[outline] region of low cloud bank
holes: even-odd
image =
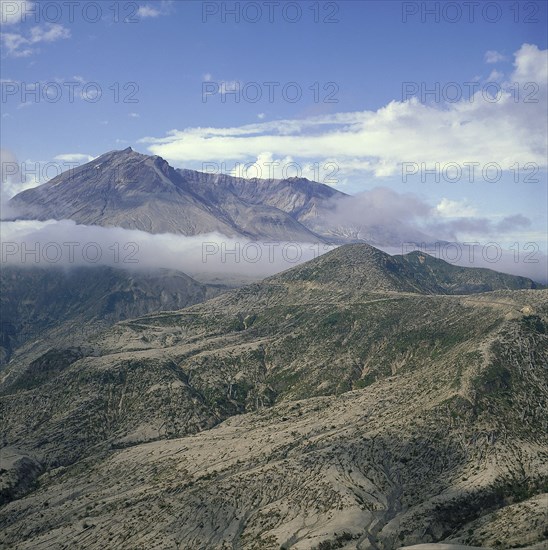
[[[219,233],[211,233],[194,236],[186,236],[174,234],[151,234],[146,232],[115,227],[110,228],[80,225],[71,220],[51,220],[43,222],[31,220],[21,220],[12,222],[2,222],[2,264],[22,266],[82,266],[105,265],[127,269],[169,268],[189,273],[239,273],[252,277],[263,277],[289,268],[297,264],[311,259],[333,248],[322,243],[268,242],[254,242],[243,239],[227,237]]]
[[[75,266],[105,265],[126,269],[168,268],[178,270],[191,275],[199,273],[229,275],[239,274],[246,277],[264,277],[287,269],[318,256],[335,247],[321,243],[273,242],[257,242],[236,238],[230,238],[218,233],[212,233],[189,237],[175,234],[151,234],[136,230],[79,225],[70,220],[30,221],[1,222],[2,241],[1,246],[2,264],[22,267]],[[529,277],[544,284],[548,281],[548,258],[535,246],[524,247],[519,250],[505,250],[496,243],[479,243],[474,246],[461,243],[415,244],[403,239],[401,246],[379,247],[391,254],[403,254],[417,248],[446,261],[468,267],[486,267],[495,270]]]

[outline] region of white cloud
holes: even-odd
[[[523,44],[521,48],[515,54],[514,68],[515,68],[512,78],[522,84],[529,82],[536,82],[546,93],[546,83],[548,79],[548,50],[541,50],[535,45],[527,44]]]
[[[61,39],[68,38],[70,35],[70,31],[61,25],[49,23],[43,26],[36,26],[31,28],[29,41],[33,44],[41,42],[52,42]]]
[[[0,36],[2,44],[6,51],[8,56],[17,57],[29,57],[33,52],[32,48],[27,47],[30,41],[21,35],[16,33],[7,33],[3,32]]]
[[[6,217],[7,207],[7,201],[15,195],[25,190],[42,184],[64,172],[91,161],[96,158],[88,154],[76,153],[69,153],[59,154],[49,161],[27,159],[23,161],[19,161],[14,153],[7,149],[0,149],[0,160],[1,172],[0,185],[2,209],[2,214]]]
[[[122,228],[78,225],[72,220],[49,220],[44,222],[31,220],[0,223],[4,246],[2,250],[4,264],[21,266],[81,266],[110,265],[114,267],[130,269],[168,268],[182,271],[190,275],[210,273],[238,274],[250,277],[264,277],[292,267],[326,252],[333,248],[316,243],[264,243],[232,238],[216,233],[188,237],[174,234],[155,234]],[[546,281],[546,256],[539,251],[535,255],[539,263],[515,262],[514,252],[506,251],[496,263],[486,262],[481,251],[481,246],[476,248],[471,262],[468,246],[464,247],[460,259],[455,262],[468,267],[486,267],[499,271],[527,276],[541,282]],[[453,263],[454,246],[445,253],[442,245],[436,256]],[[393,255],[412,250],[403,245],[391,248],[380,247]],[[432,253],[437,247],[428,246],[424,251]]]
[[[168,15],[170,13],[173,2],[170,0],[161,0],[160,2],[156,2],[155,5],[146,4],[139,6],[137,13],[138,17],[145,18],[156,18],[160,16]]]
[[[491,72],[487,79],[488,82],[496,82],[500,80],[504,77],[504,73],[501,72],[495,69],[496,70],[491,71]]]
[[[258,119],[263,120],[265,117],[266,116],[265,113],[258,113],[257,116]]]
[[[422,104],[415,98],[405,102],[393,101],[376,111],[341,113],[298,119],[270,121],[229,128],[190,128],[170,131],[165,138],[142,138],[141,143],[148,143],[150,152],[161,156],[177,165],[184,165],[190,162],[237,161],[248,162],[259,158],[267,152],[275,158],[291,157],[299,162],[323,162],[327,159],[335,159],[341,171],[339,177],[345,177],[354,170],[370,172],[379,177],[400,173],[402,162],[425,163],[429,168],[436,164],[477,162],[483,165],[493,162],[506,169],[518,162],[522,164],[531,162],[545,168],[547,140],[545,122],[548,117],[546,95],[546,51],[541,51],[535,46],[524,44],[515,55],[515,69],[509,82],[538,82],[537,103],[515,102],[513,89],[503,89],[495,102],[481,86],[472,98],[446,104]]]
[[[71,153],[67,154],[61,154],[54,157],[54,160],[71,163],[86,163],[92,161],[95,157],[87,154],[75,153]]]
[[[133,118],[140,118],[140,114],[138,113],[132,112],[128,114],[128,117]]]
[[[235,80],[225,80],[213,81],[213,75],[210,73],[205,73],[202,77],[204,82],[213,82],[216,84],[217,88],[211,91],[212,95],[219,94],[224,95],[232,93],[239,93],[241,89],[241,85],[239,81]]]
[[[144,6],[140,6],[138,10],[137,15],[143,18],[154,18],[159,16],[160,15],[160,11],[155,8],[148,5],[142,5]]]
[[[60,24],[50,23],[39,26],[35,26],[30,29],[30,33],[26,36],[19,33],[2,33],[1,36],[2,43],[6,50],[8,56],[17,57],[27,57],[39,51],[34,46],[41,43],[49,43],[68,38],[71,36],[70,30]]]
[[[298,263],[312,259],[324,247],[313,243],[253,243],[249,240],[227,237],[219,233],[212,233],[195,236],[187,236],[172,234],[152,234],[142,231],[111,227],[90,226],[80,225],[71,220],[49,220],[44,222],[32,220],[19,220],[0,223],[4,242],[12,245],[3,251],[7,264],[23,266],[35,266],[70,265],[79,266],[106,265],[123,268],[167,268],[180,270],[191,275],[195,273],[235,273],[263,277],[292,267]],[[38,265],[33,257],[27,257],[25,263],[21,254],[22,242],[38,251]],[[74,243],[72,257],[68,245],[63,243]],[[97,256],[97,263],[88,260]],[[120,252],[114,257],[115,248]],[[227,251],[238,251],[234,255]],[[58,261],[48,261],[58,257]]]
[[[495,50],[490,50],[485,53],[485,57],[484,58],[486,63],[492,64],[500,62],[506,60],[506,57],[502,54],[498,52]]]
[[[464,217],[472,217],[478,215],[477,209],[465,199],[458,201],[443,198],[437,205],[435,209],[437,214],[441,217],[455,218]]]
[[[7,203],[9,199],[18,193],[25,190],[36,186],[40,184],[40,168],[41,164],[28,160],[21,163],[13,152],[7,149],[2,148],[0,151],[0,165],[1,169],[0,180],[0,213],[3,217],[7,217],[13,214]]]
[[[228,93],[232,93],[237,92],[240,90],[240,85],[239,81],[231,80],[233,81],[221,81],[218,83],[219,87],[219,92],[220,94],[225,95]]]
[[[293,177],[306,178],[310,180],[335,186],[339,184],[338,173],[338,166],[336,162],[328,160],[323,163],[297,162],[291,155],[281,158],[275,158],[271,152],[263,152],[255,159],[248,162],[220,163],[203,163],[201,167],[202,171],[216,173],[221,172],[232,176],[250,179],[256,178],[261,179],[284,179]]]

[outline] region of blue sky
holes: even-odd
[[[297,163],[306,177],[316,173],[310,165],[330,163],[315,179],[323,181],[336,165],[335,186],[351,194],[382,186],[400,193],[412,193],[431,206],[440,218],[453,220],[460,239],[477,236],[506,243],[535,241],[545,250],[547,197],[546,184],[546,2],[493,2],[486,12],[482,2],[470,15],[468,2],[371,2],[300,2],[300,17],[291,1],[272,4],[272,23],[266,2],[119,2],[115,13],[112,2],[75,2],[73,16],[62,2],[32,2],[2,0],[2,147],[7,158],[43,167],[48,162],[82,162],[113,149],[131,147],[143,153],[160,154],[175,166],[201,169],[206,163],[226,161],[225,169],[238,171],[237,164],[277,162],[276,171]],[[455,183],[444,180],[442,168],[453,162],[459,166],[474,161],[480,169],[471,183],[467,172]],[[470,219],[483,218],[502,229],[500,235],[481,234],[482,229],[470,230]],[[62,91],[58,102],[23,94],[36,82],[41,93]],[[481,174],[483,166],[493,162],[502,169],[500,180],[490,183]],[[440,165],[440,183],[430,176],[421,182],[422,162],[425,168]],[[103,95],[95,102],[80,97],[85,85],[91,95],[98,84]],[[485,83],[496,82],[502,94],[498,101],[487,101],[495,88]],[[402,182],[402,164],[419,171]],[[32,173],[19,187],[12,185],[9,193],[34,184]],[[424,94],[439,84],[441,97]],[[470,101],[470,83],[475,83],[477,95]],[[239,85],[240,101],[228,92]],[[453,93],[463,94],[461,101],[450,101]],[[299,100],[289,101],[298,90],[303,94]],[[72,85],[76,95],[72,102],[68,91]],[[257,90],[263,95],[259,101],[252,101]],[[225,11],[237,10],[240,20]],[[62,17],[56,19],[55,4]],[[439,10],[438,21],[431,10]],[[405,85],[408,97],[401,97]]]

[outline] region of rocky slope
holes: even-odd
[[[158,311],[175,310],[204,301],[225,289],[220,285],[206,285],[199,283],[183,273],[171,270],[128,270],[101,266],[61,268],[52,268],[3,266],[0,271],[0,368],[19,354],[27,360],[34,358],[53,346],[78,345],[90,335],[119,321]]]
[[[548,456],[546,406],[548,395],[548,290],[526,289],[532,282],[473,270],[467,273],[429,258],[404,257],[392,259],[365,244],[341,248],[287,272],[177,312],[166,312],[126,321],[89,340],[79,354],[60,349],[28,367],[0,398],[2,420],[0,542],[7,548],[136,548],[348,549],[387,550],[420,543],[449,542],[491,548],[530,547],[545,541]]]

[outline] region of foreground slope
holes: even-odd
[[[464,275],[427,259],[431,276],[408,277],[413,257],[393,260],[365,245],[345,247],[280,275],[177,312],[168,312],[123,322],[88,342],[89,350],[66,361],[58,370],[37,380],[27,374],[13,391],[0,398],[3,422],[1,530],[6,547],[39,548],[71,546],[91,548],[331,548],[390,549],[413,544],[444,541],[499,548],[537,544],[545,538],[547,439],[548,292],[544,290],[504,290],[530,282],[496,278],[486,272],[484,282],[502,290],[466,295],[449,295],[459,284],[476,291],[481,278],[477,273]]]

